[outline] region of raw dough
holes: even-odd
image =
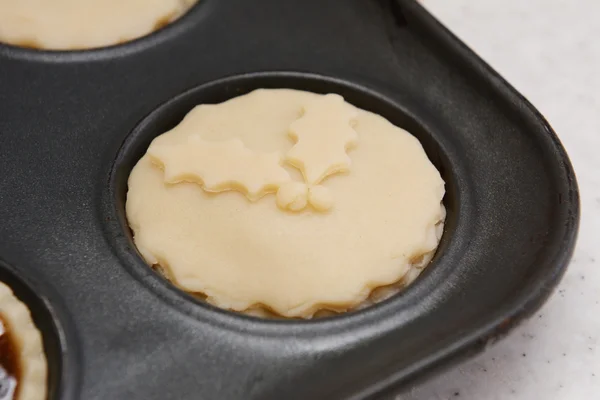
[[[0,42],[27,47],[57,50],[86,49],[113,45],[129,41],[148,34],[175,20],[188,10],[196,1],[186,0],[13,0],[0,0]]]
[[[220,142],[216,142],[204,140],[198,135],[190,135],[187,142],[173,144],[155,141],[148,150],[148,154],[152,161],[164,170],[164,179],[166,183],[193,182],[197,183],[209,192],[220,192],[230,190],[238,190],[245,194],[250,200],[258,200],[266,194],[279,188],[280,184],[291,181],[290,177],[286,170],[281,166],[281,156],[276,152],[262,154],[254,152],[246,148],[241,140],[236,139]]]
[[[289,135],[297,142],[288,153],[286,157],[289,163],[300,169],[307,183],[314,185],[319,183],[328,176],[335,173],[348,171],[351,163],[346,151],[355,146],[358,138],[356,131],[350,126],[357,112],[345,103],[341,95],[329,94],[309,103],[303,107],[303,116],[292,123],[289,128]]]
[[[47,386],[47,362],[45,356],[41,334],[33,323],[29,310],[21,301],[16,298],[8,286],[0,281],[0,320],[4,321],[7,326],[0,323],[0,335],[5,334],[4,330],[8,328],[11,337],[14,341],[17,353],[17,360],[20,372],[16,386],[17,400],[46,400]],[[14,384],[8,390],[15,390]],[[5,371],[0,370],[0,374]]]
[[[308,135],[321,136],[321,141],[313,140],[314,151],[303,152],[305,164],[317,160],[321,172],[305,177],[295,166],[281,162],[291,181],[249,198],[244,178],[228,180],[237,163],[215,163],[215,169],[207,172],[230,183],[215,193],[202,188],[203,172],[193,169],[205,161],[191,161],[186,179],[172,179],[164,173],[165,161],[154,149],[186,149],[190,141],[225,143],[241,139],[244,151],[259,155],[278,153],[284,159],[295,145],[293,138],[302,136],[292,132],[311,108],[337,97],[285,89],[259,90],[217,105],[200,105],[193,109],[176,128],[156,138],[130,175],[126,211],[138,250],[149,264],[158,265],[174,283],[186,291],[205,294],[209,302],[223,308],[241,311],[262,307],[286,317],[310,317],[320,309],[343,311],[356,307],[368,298],[373,289],[412,279],[429,260],[438,244],[445,212],[441,203],[444,193],[444,183],[416,138],[379,116],[344,103],[338,114],[327,116],[333,124],[313,124]],[[322,128],[346,124],[344,138]],[[331,144],[328,134],[339,139],[330,152],[321,152],[320,143]],[[351,162],[332,169],[331,165],[340,165],[340,149]],[[232,171],[223,166],[232,165]]]

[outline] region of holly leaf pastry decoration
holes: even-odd
[[[278,152],[268,153],[255,152],[247,148],[240,139],[217,142],[203,140],[199,135],[190,135],[187,142],[176,144],[164,144],[155,141],[150,146],[147,153],[153,162],[164,170],[164,182],[172,184],[183,182],[189,182],[198,183],[206,192],[220,192],[233,190],[241,192],[251,201],[256,201],[268,193],[275,192],[279,189],[280,185],[291,180],[290,174],[282,167],[282,157]]]
[[[310,103],[304,107],[302,116],[290,125],[288,135],[297,142],[286,155],[286,161],[301,171],[307,184],[314,185],[319,183],[329,175],[349,170],[351,161],[346,152],[357,144],[358,136],[351,124],[356,115],[355,111],[345,103],[343,97],[335,94],[327,94]]]
[[[350,160],[346,152],[357,143],[358,135],[351,125],[357,113],[352,107],[346,104],[340,95],[329,94],[319,97],[304,107],[302,116],[290,124],[288,135],[297,142],[287,153],[285,161],[302,172],[304,182],[295,182],[282,165],[284,160],[279,152],[267,153],[257,152],[247,148],[239,138],[219,142],[203,140],[199,134],[192,134],[180,142],[157,140],[153,141],[147,152],[152,162],[164,171],[164,182],[171,184],[186,182],[196,183],[206,191],[215,193],[233,190],[243,193],[250,201],[256,201],[268,193],[277,192],[276,203],[280,209],[294,212],[301,211],[310,204],[315,211],[325,212],[333,207],[333,198],[331,190],[318,184],[329,175],[349,170]]]

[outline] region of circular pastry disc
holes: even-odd
[[[321,95],[295,90],[259,90],[217,105],[201,105],[193,109],[176,128],[156,138],[130,175],[126,209],[136,245],[149,264],[158,264],[175,284],[187,291],[205,294],[208,301],[220,307],[240,311],[259,305],[287,317],[310,317],[319,309],[342,311],[355,307],[367,298],[373,289],[400,281],[424,257],[431,256],[440,239],[435,227],[442,222],[445,214],[441,204],[445,184],[416,138],[379,116],[352,106],[336,95]]]

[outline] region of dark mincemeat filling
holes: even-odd
[[[10,334],[10,330],[7,324],[0,314],[0,400],[15,400],[17,392],[16,387],[19,380],[20,370],[19,361],[17,357],[17,349],[14,341]]]

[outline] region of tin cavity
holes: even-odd
[[[446,195],[443,201],[447,211],[445,232],[432,263],[425,271],[435,267],[436,259],[441,258],[448,241],[449,233],[456,224],[457,195],[450,165],[441,146],[431,132],[426,129],[402,106],[370,90],[351,83],[330,78],[308,74],[275,72],[269,73],[249,74],[227,78],[197,87],[165,103],[143,120],[126,139],[117,156],[111,172],[106,209],[110,222],[109,233],[112,229],[115,235],[111,239],[125,262],[124,266],[144,282],[150,283],[151,287],[172,298],[182,297],[193,301],[184,307],[205,307],[203,302],[194,297],[183,293],[164,279],[164,275],[153,272],[142,259],[133,243],[131,231],[125,218],[125,202],[127,190],[127,179],[133,167],[146,151],[151,141],[157,136],[175,127],[193,107],[199,104],[215,104],[250,92],[259,88],[289,88],[321,93],[337,93],[356,106],[383,116],[395,125],[404,128],[419,139],[429,158],[440,172],[446,183]],[[398,292],[393,288],[386,288],[378,292],[375,300],[385,299]],[[412,275],[406,278],[411,281],[415,279],[417,275]]]

